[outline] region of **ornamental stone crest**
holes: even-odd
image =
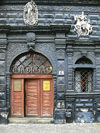
[[[75,26],[74,30],[77,32],[78,36],[88,36],[92,31],[92,26],[90,24],[90,20],[86,18],[86,15],[85,17],[84,13],[83,11],[81,15],[74,16],[75,21],[77,21]]]
[[[36,5],[34,1],[33,3],[33,0],[30,1],[32,2],[29,2],[25,5],[24,10],[24,11],[23,15],[25,24],[27,24],[32,26],[37,24],[38,22],[38,12],[37,5]]]

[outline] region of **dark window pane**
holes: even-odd
[[[92,61],[85,57],[80,58],[79,60],[77,60],[75,64],[92,64]]]

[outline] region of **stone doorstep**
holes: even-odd
[[[32,118],[28,117],[22,118],[15,117],[11,117],[7,120],[9,120],[9,123],[22,123],[20,124],[24,123],[22,124],[27,123],[25,124],[30,123],[42,123],[40,124],[44,123],[42,124],[47,123],[45,124],[53,123],[54,119],[53,121],[53,118]]]

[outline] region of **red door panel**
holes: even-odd
[[[42,98],[41,111],[41,115],[44,116],[52,116],[53,114],[53,85],[52,80],[47,80],[50,81],[50,90],[45,90],[45,92],[43,87],[42,90]],[[43,82],[45,81],[44,79]]]
[[[30,79],[26,81],[25,90],[25,108],[26,116],[38,116],[39,114],[39,80],[34,80]]]
[[[14,116],[24,116],[24,80],[22,79],[16,79],[14,80],[12,79],[11,94],[11,115]]]

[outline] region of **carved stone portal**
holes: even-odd
[[[37,24],[38,22],[38,12],[37,5],[31,0],[31,2],[29,2],[25,5],[24,10],[24,11],[23,15],[25,24],[31,25],[32,26]]]
[[[74,30],[77,32],[78,36],[88,36],[92,31],[92,26],[90,24],[90,20],[85,17],[84,13],[83,11],[81,15],[78,15],[74,16],[75,21],[77,21],[75,26]]]

